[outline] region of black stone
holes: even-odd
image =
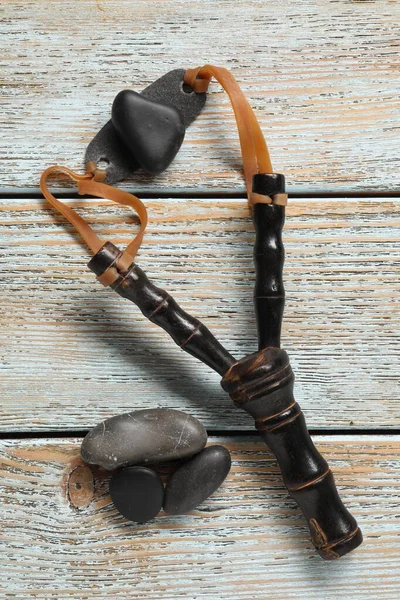
[[[123,90],[115,97],[112,108],[112,122],[118,134],[132,155],[145,171],[154,175],[161,173],[166,169],[175,157],[183,141],[185,133],[185,128],[182,116],[178,109],[147,99],[133,90]]]
[[[163,503],[164,493],[164,488],[159,475],[150,469],[145,467],[127,467],[115,473],[112,477],[110,483],[110,492],[111,498],[115,506],[120,513],[129,520],[141,523],[151,520],[160,512]]]
[[[87,463],[99,465],[108,470],[114,470],[123,466],[138,464],[152,464],[185,458],[189,458],[203,449],[207,441],[207,433],[202,423],[192,416],[177,410],[162,408],[140,410],[119,415],[106,420],[95,427],[87,434],[82,443],[81,450],[82,457]]]
[[[192,510],[206,499],[214,492],[218,489],[229,473],[231,466],[231,459],[229,451],[225,447],[216,445],[207,447],[198,454],[184,464],[172,475],[167,484],[165,494],[164,509],[167,514],[174,515],[183,514]]]

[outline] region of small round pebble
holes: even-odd
[[[164,487],[158,474],[149,468],[137,466],[124,468],[113,475],[110,484],[110,492],[111,498],[116,508],[123,516],[132,521],[140,523],[146,522],[157,516],[161,509],[163,503],[164,493]]]
[[[231,459],[229,451],[225,447],[218,445],[214,445],[204,449],[198,454],[182,465],[170,478],[167,484],[165,494],[164,509],[167,514],[174,515],[184,514],[192,510],[206,499],[219,488],[229,473],[231,466]]]

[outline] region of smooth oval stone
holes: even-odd
[[[192,416],[180,411],[166,408],[140,410],[116,416],[106,420],[95,427],[87,434],[82,443],[81,450],[82,457],[85,462],[102,466],[108,470],[113,470],[123,466],[147,463],[156,463],[190,457],[200,451],[205,445],[207,441],[207,433],[202,423]]]
[[[229,473],[231,466],[231,459],[229,451],[225,447],[216,445],[205,448],[198,454],[185,463],[172,475],[167,484],[165,494],[164,509],[167,514],[174,515],[183,514],[192,510],[206,499],[214,492],[218,489]]]
[[[163,503],[164,493],[164,487],[158,474],[151,470],[145,467],[127,467],[115,473],[112,477],[110,483],[110,492],[111,498],[115,506],[120,513],[129,520],[141,523],[151,520],[160,512]]]
[[[174,107],[158,103],[148,99],[132,90],[123,90],[116,95],[112,107],[112,122],[118,134],[131,153],[144,170],[154,175],[158,174],[165,170],[175,157],[184,139],[185,129],[183,118],[179,110]]]

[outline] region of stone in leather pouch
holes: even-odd
[[[88,145],[85,156],[85,164],[91,163],[98,164],[102,162],[106,164],[106,173],[105,182],[111,184],[130,177],[141,165],[132,154],[111,120],[109,120]],[[166,105],[178,111],[182,119],[183,127],[187,128],[196,118],[204,106],[206,99],[206,93],[197,94],[193,91],[189,93],[184,83],[185,69],[176,69],[167,73],[145,88],[140,94],[143,98],[162,105]],[[125,124],[125,128],[130,127],[129,118]],[[123,93],[130,90],[119,93],[116,99]]]

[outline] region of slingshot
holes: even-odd
[[[303,512],[309,526],[313,543],[323,559],[335,559],[355,549],[362,541],[362,535],[356,521],[343,504],[338,494],[332,473],[327,463],[315,447],[308,433],[303,413],[293,397],[294,377],[287,353],[279,347],[285,295],[282,277],[284,250],[281,235],[285,217],[286,196],[284,175],[273,173],[267,146],[257,120],[238,84],[227,69],[207,65],[203,67],[185,71],[184,82],[200,95],[206,91],[213,75],[228,93],[234,111],[239,134],[248,201],[252,211],[256,235],[254,250],[256,278],[254,299],[258,333],[258,351],[237,360],[218,341],[204,324],[184,311],[170,295],[150,281],[134,260],[143,238],[147,220],[147,210],[139,198],[98,181],[105,178],[94,162],[88,163],[86,175],[77,175],[65,167],[51,166],[42,175],[40,185],[45,198],[73,224],[94,254],[88,265],[100,282],[136,304],[147,318],[164,329],[181,348],[206,364],[222,376],[221,384],[236,405],[254,417],[256,428],[277,458],[286,488]],[[103,242],[84,219],[49,193],[46,182],[49,174],[62,171],[77,182],[79,194],[88,194],[130,206],[137,211],[141,224],[140,231],[123,252],[110,241]]]

